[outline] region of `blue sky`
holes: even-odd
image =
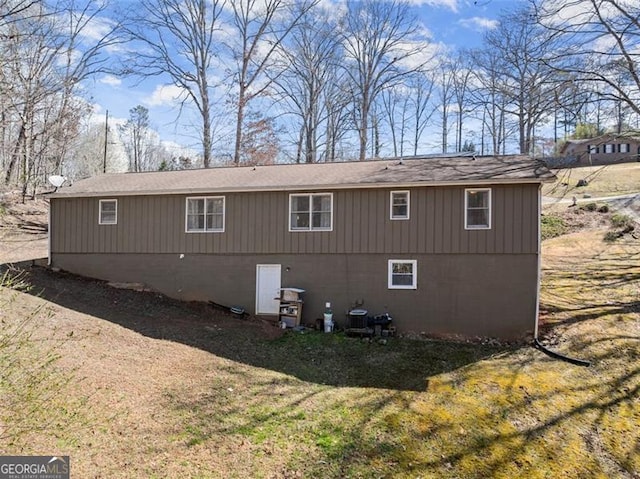
[[[186,111],[178,121],[179,106],[175,98],[176,88],[168,85],[167,80],[161,77],[150,78],[141,82],[132,78],[118,78],[107,75],[102,75],[86,86],[86,92],[94,106],[94,121],[104,122],[105,113],[108,109],[111,124],[125,121],[129,114],[129,110],[139,104],[149,109],[152,128],[158,131],[163,140],[189,147],[197,147],[198,139],[193,133],[192,125],[195,120]],[[461,47],[475,47],[480,45],[485,31],[497,25],[497,19],[501,12],[518,4],[523,4],[525,0],[409,0],[415,10],[416,15],[431,35],[432,42],[451,50]]]

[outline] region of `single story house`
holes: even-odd
[[[528,334],[536,328],[539,284],[541,183],[554,177],[544,165],[526,156],[470,157],[420,158],[352,162],[216,168],[180,171],[106,174],[79,181],[50,195],[49,265],[85,276],[117,282],[142,283],[169,296],[186,300],[209,300],[228,305],[241,305],[251,314],[278,315],[278,292],[282,286],[305,289],[302,322],[311,323],[322,316],[326,302],[331,302],[336,322],[343,325],[348,310],[361,302],[371,314],[389,312],[398,331],[511,338]]]
[[[583,166],[608,164],[639,161],[640,157],[640,135],[632,133],[622,133],[620,134],[610,133],[605,134],[594,138],[574,140],[569,140],[560,148],[560,155],[562,156],[576,159],[576,166]]]

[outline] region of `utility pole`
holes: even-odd
[[[107,155],[108,133],[108,110],[106,110],[105,125],[105,131],[104,146],[103,167],[103,173],[106,173],[107,161]]]

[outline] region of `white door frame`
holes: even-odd
[[[279,314],[279,301],[276,300],[280,294],[281,282],[281,264],[256,264],[256,306],[255,308],[256,314],[264,314],[275,315]],[[272,294],[274,299],[273,303],[268,306],[273,307],[266,311],[260,311],[261,305],[260,299],[261,289],[268,287],[269,291],[265,291],[265,294]],[[271,270],[274,274],[277,270],[277,285],[272,284],[261,284],[261,271]],[[268,279],[262,278],[266,281]],[[261,307],[265,310],[264,306]]]

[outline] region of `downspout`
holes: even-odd
[[[573,364],[587,367],[591,365],[590,361],[568,357],[548,349],[539,342],[539,318],[540,306],[541,284],[541,275],[542,259],[541,240],[542,194],[542,183],[540,183],[538,189],[538,228],[537,251],[537,280],[536,297],[535,314],[534,331],[533,346],[544,353],[553,358],[565,361]]]
[[[47,266],[50,267],[52,263],[51,250],[51,202],[49,198],[48,205],[48,212],[47,235]]]
[[[534,326],[534,341],[538,341],[539,327],[540,297],[541,293],[541,269],[542,265],[541,236],[542,201],[542,183],[540,183],[538,189],[537,214],[538,221],[537,244],[537,263],[536,280],[537,278],[536,291],[535,315]]]

